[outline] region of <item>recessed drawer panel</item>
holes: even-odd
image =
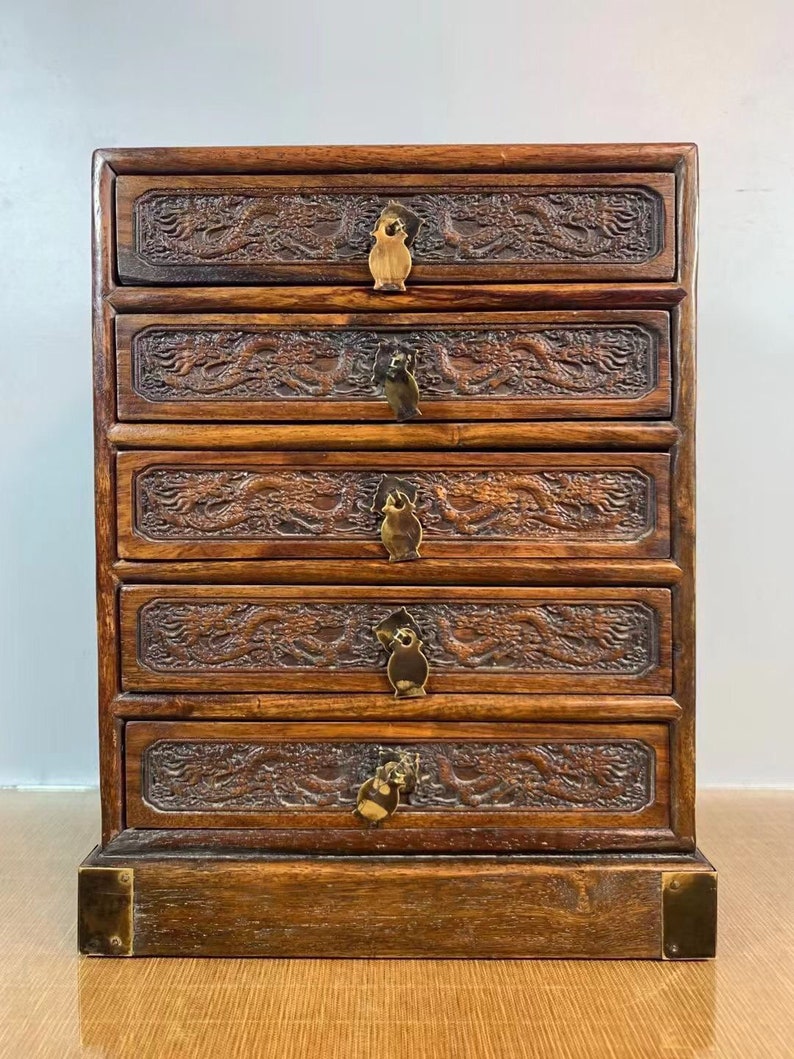
[[[384,206],[395,200],[423,221],[411,249],[414,265],[408,282],[433,282],[566,279],[603,280],[673,278],[675,257],[675,176],[671,173],[589,173],[585,174],[424,175],[230,176],[119,176],[116,207],[119,276],[122,282],[201,284],[293,282],[371,282],[368,261],[374,227]]]
[[[541,832],[573,830],[603,832],[611,828],[651,829],[669,826],[669,736],[664,724],[587,725],[561,724],[394,724],[386,727],[370,724],[131,722],[126,725],[126,785],[128,826],[148,828],[238,828],[359,831],[370,835],[374,844],[385,831],[403,831],[405,844],[427,841],[427,833],[467,830],[470,844],[474,828],[500,828],[515,836],[522,830],[527,849],[537,845]],[[387,762],[406,760],[412,777],[377,828],[354,812],[361,788]]]
[[[122,670],[124,690],[203,691],[381,691],[388,696],[399,684],[400,668],[392,669],[394,630],[402,630],[409,645],[405,662],[422,666],[427,692],[597,691],[612,694],[671,693],[671,595],[669,589],[622,589],[586,588],[514,589],[423,587],[249,587],[146,585],[121,588]],[[417,642],[426,662],[417,659]]]
[[[621,311],[475,314],[359,315],[133,315],[116,317],[119,416],[129,420],[394,420],[396,415],[386,400],[395,366],[408,365],[417,383],[419,413],[425,420],[655,417],[670,412],[670,351],[668,314],[660,311]]]
[[[464,558],[562,556],[629,556],[660,557],[669,555],[669,457],[665,454],[546,454],[380,453],[360,454],[125,452],[118,456],[119,555],[124,558],[187,559],[281,557],[308,558],[427,558]]]

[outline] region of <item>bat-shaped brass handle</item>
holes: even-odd
[[[415,376],[406,366],[405,362],[401,359],[396,358],[390,362],[385,375],[384,388],[384,394],[398,421],[403,422],[422,414],[418,407],[419,397],[419,388]]]
[[[423,645],[422,634],[416,622],[404,607],[381,621],[374,631],[378,639],[389,653],[387,668],[387,676],[393,688],[397,699],[421,697],[426,695],[425,687],[429,676],[429,662],[422,649]]]
[[[377,768],[374,775],[363,784],[359,790],[354,814],[371,825],[376,826],[393,814],[399,806],[401,793],[407,793],[415,788],[419,774],[419,756],[401,753],[395,759],[386,761]]]
[[[389,495],[382,510],[384,517],[381,526],[381,539],[389,554],[390,562],[407,561],[420,558],[419,548],[421,544],[423,533],[421,523],[415,513],[416,507],[408,495],[399,491]]]
[[[416,514],[416,503],[417,489],[409,480],[386,474],[381,480],[371,507],[372,512],[384,516],[380,529],[382,543],[388,552],[390,562],[408,561],[420,558],[420,550],[423,534],[422,524]]]
[[[382,211],[371,234],[375,241],[369,255],[369,267],[375,281],[374,286],[375,291],[394,292],[405,291],[405,281],[411,271],[412,263],[410,249],[423,222],[414,212],[398,202],[390,201]]]
[[[419,408],[419,389],[416,373],[416,353],[410,346],[391,339],[380,342],[373,373],[373,383],[382,388],[383,394],[399,422],[404,422],[422,414]]]

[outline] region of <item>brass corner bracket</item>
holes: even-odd
[[[713,958],[716,953],[717,911],[717,873],[712,871],[661,872],[662,898],[662,958],[668,960],[700,960]]]
[[[80,953],[88,955],[129,956],[133,954],[133,898],[134,874],[132,868],[116,868],[85,865],[79,868],[78,879],[78,947]]]

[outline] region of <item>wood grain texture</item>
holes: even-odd
[[[337,695],[326,693],[314,695],[298,694],[247,695],[243,694],[137,694],[127,692],[116,697],[112,708],[115,716],[123,719],[204,720],[364,720],[566,721],[676,721],[682,710],[673,699],[661,696],[598,696],[509,694],[493,695],[453,695],[438,694],[400,701],[398,718],[392,699],[377,694]]]
[[[98,149],[94,155],[121,174],[151,173],[242,174],[318,172],[325,173],[369,172],[400,173],[409,169],[416,172],[526,172],[607,171],[611,170],[672,171],[698,150],[693,143],[600,143],[588,144],[367,145],[321,146],[115,148]]]
[[[579,312],[501,314],[329,314],[125,315],[116,318],[119,417],[123,420],[294,420],[394,420],[376,370],[397,352],[408,352],[416,364],[423,420],[594,418],[660,416],[670,412],[669,318],[667,313],[636,310],[593,313]]]
[[[670,1059],[789,1059],[794,1029],[794,931],[790,887],[794,864],[794,847],[790,840],[794,800],[792,792],[702,791],[700,798],[700,834],[706,850],[720,869],[720,930],[718,960],[708,963],[475,960],[177,960],[162,959],[100,960],[76,956],[75,866],[100,832],[97,793],[0,793],[0,831],[3,835],[4,869],[0,876],[0,903],[4,909],[34,908],[23,922],[9,913],[0,920],[0,1054],[45,1059],[100,1055],[126,1059],[214,1059],[219,1055],[258,1055],[265,1059],[300,1059],[332,1055],[366,1059],[403,1045],[425,1059],[461,1059],[462,1055],[519,1059]],[[31,842],[40,854],[30,857]]]
[[[585,822],[574,828],[544,827],[505,827],[503,821],[496,826],[456,828],[428,826],[412,829],[306,827],[298,829],[289,824],[267,829],[266,836],[261,828],[182,828],[175,826],[160,828],[130,828],[120,833],[105,849],[121,863],[130,855],[152,858],[189,855],[200,860],[212,860],[216,858],[261,856],[262,844],[266,837],[269,855],[282,856],[294,854],[309,857],[375,855],[379,856],[476,855],[527,855],[527,850],[543,853],[553,848],[556,854],[649,853],[683,856],[694,852],[694,847],[684,845],[668,826],[604,828]]]
[[[119,312],[238,312],[247,313],[278,312],[362,312],[373,313],[499,311],[612,309],[617,310],[670,309],[684,298],[688,291],[677,282],[647,282],[585,283],[436,284],[411,287],[401,293],[375,292],[371,286],[331,286],[319,284],[304,286],[246,286],[158,287],[121,286],[110,289],[106,296],[108,303]]]
[[[533,875],[525,871],[490,865],[409,866],[383,869],[396,883],[383,895],[382,879],[366,862],[350,873],[331,865],[319,867],[309,886],[303,865],[293,861],[276,867],[265,885],[273,904],[290,912],[273,918],[251,915],[244,956],[281,951],[294,945],[296,930],[309,940],[305,956],[341,956],[344,951],[372,957],[406,956],[412,944],[393,923],[416,921],[422,951],[442,958],[467,956],[481,936],[490,956],[542,956],[546,954],[589,956],[625,952],[628,958],[654,957],[658,950],[658,878],[655,872],[622,872],[617,878],[598,871],[564,866]],[[230,866],[222,873],[201,868],[168,866],[160,882],[153,864],[138,872],[141,896],[136,909],[136,937],[140,952],[222,955],[235,947],[239,927],[228,911],[236,905],[234,895],[241,890],[253,892],[264,884],[260,873],[252,865]],[[200,931],[186,938],[185,923],[199,921],[211,911],[215,923],[210,947]],[[153,902],[148,901],[147,876],[160,892]],[[551,909],[555,918],[554,945],[548,944]],[[492,914],[496,908],[511,911],[496,920]]]
[[[115,468],[108,432],[115,417],[115,358],[113,354],[113,311],[104,298],[114,283],[115,240],[112,213],[115,175],[100,155],[95,155],[92,176],[92,318],[94,407],[96,582],[98,662],[98,712],[100,767],[103,813],[102,839],[106,842],[121,829],[123,816],[121,770],[121,733],[119,723],[113,718],[109,705],[120,684],[117,644],[116,582],[111,566],[116,555]]]
[[[682,158],[677,172],[679,261],[677,276],[689,293],[673,314],[673,336],[676,365],[673,399],[673,418],[682,433],[673,453],[672,470],[672,501],[675,514],[672,519],[673,553],[680,562],[683,575],[672,591],[676,665],[674,675],[675,694],[683,709],[683,717],[674,734],[673,749],[674,792],[673,809],[676,830],[695,840],[695,783],[696,633],[695,536],[696,502],[696,311],[698,176],[697,151],[691,151]]]
[[[589,279],[672,279],[676,254],[674,178],[668,173],[503,175],[486,180],[475,174],[418,175],[410,172],[385,178],[370,174],[287,177],[119,176],[116,195],[118,270],[122,282],[172,283],[307,282],[329,283],[362,282],[370,276],[366,261],[371,244],[369,234],[383,206],[395,198],[423,218],[424,226],[412,248],[411,283]]]
[[[608,564],[599,559],[483,559],[463,565],[457,560],[426,559],[411,566],[411,580],[413,584],[465,585],[538,586],[550,584],[572,586],[582,585],[599,586],[642,585],[671,586],[681,579],[681,570],[673,560],[611,559]],[[148,582],[222,584],[286,584],[325,585],[332,579],[339,584],[372,584],[397,585],[405,582],[404,568],[399,564],[385,564],[380,560],[302,560],[299,566],[290,560],[173,561],[134,561],[120,560],[113,564],[114,573],[121,581],[131,584]]]
[[[409,608],[421,627],[432,674],[431,689],[443,692],[589,691],[666,694],[671,683],[669,592],[661,589],[540,589],[474,588],[460,589],[347,587],[342,595],[338,588],[162,586],[125,586],[121,592],[122,685],[125,690],[216,691],[387,691],[386,654],[371,630],[401,606]]]
[[[168,452],[128,453],[117,456],[119,556],[129,559],[304,558],[389,558],[380,540],[385,481],[398,482],[416,501],[416,515],[423,527],[422,559],[526,558],[545,555],[666,557],[669,553],[669,458],[660,454],[550,455],[540,458],[525,454],[399,454],[362,455],[335,453],[307,456],[290,452],[240,455]]]
[[[671,423],[603,421],[581,422],[543,422],[425,423],[413,421],[406,423],[360,424],[273,424],[117,423],[107,430],[108,441],[119,448],[211,449],[258,450],[279,449],[337,451],[365,450],[474,449],[553,449],[557,448],[668,451],[679,438],[678,428]]]

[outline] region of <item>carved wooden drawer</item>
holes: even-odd
[[[120,452],[117,464],[119,554],[125,558],[184,559],[292,557],[296,558],[387,557],[380,526],[388,517],[388,496],[400,493],[409,497],[422,530],[421,557],[462,558],[561,556],[669,556],[669,456],[659,453],[552,454],[522,453],[194,453],[190,452]]]
[[[222,284],[287,282],[352,283],[370,280],[367,261],[372,241],[370,235],[382,209],[393,199],[410,209],[424,222],[412,246],[414,282],[579,279],[583,280],[672,279],[675,261],[675,176],[670,172],[592,173],[509,174],[232,176],[120,176],[116,183],[118,270],[121,282]]]
[[[670,412],[670,353],[668,313],[659,311],[616,310],[567,312],[343,315],[123,315],[116,318],[119,416],[129,420],[389,420],[395,417],[384,396],[386,371],[392,358],[410,359],[419,388],[421,415],[426,419],[526,419],[664,416]]]
[[[428,692],[602,691],[610,694],[671,692],[671,595],[668,589],[636,588],[517,589],[357,587],[252,587],[148,585],[121,588],[121,645],[122,687],[131,691],[391,691],[387,671],[388,653],[375,632],[407,610],[411,626],[417,629],[429,667]]]
[[[291,848],[310,847],[315,831],[359,832],[359,842],[374,848],[390,843],[407,848],[455,847],[457,841],[467,848],[521,847],[530,850],[554,841],[558,846],[604,844],[627,841],[618,829],[627,829],[632,841],[651,846],[669,837],[669,733],[665,724],[514,724],[396,723],[392,725],[138,721],[126,725],[126,784],[128,825],[141,828],[263,828],[262,846],[288,842]],[[379,830],[373,830],[354,814],[359,789],[383,761],[403,753],[418,761],[416,784]]]

